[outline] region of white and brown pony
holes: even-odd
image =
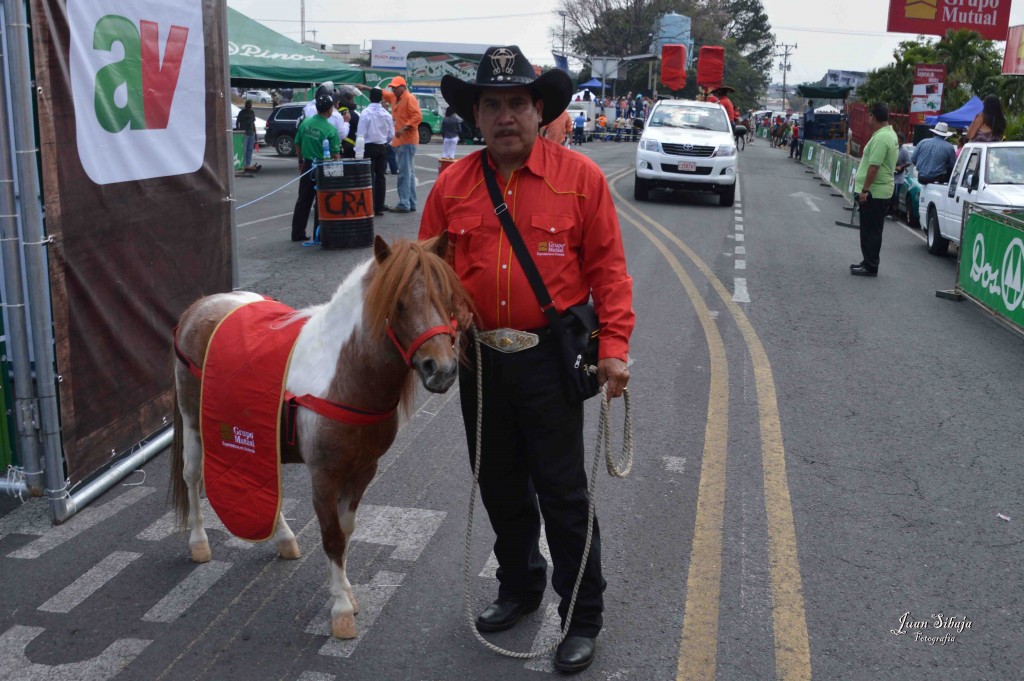
[[[390,246],[377,236],[373,258],[354,269],[327,304],[295,311],[294,318],[307,320],[297,338],[285,379],[286,391],[332,405],[354,405],[359,413],[383,415],[370,424],[353,424],[331,419],[304,405],[291,411],[295,422],[281,427],[281,450],[284,463],[305,462],[311,475],[313,505],[319,522],[323,547],[329,559],[332,635],[347,639],[357,636],[354,616],[359,610],[344,568],[348,543],[355,530],[355,515],[362,496],[377,471],[377,462],[395,440],[401,412],[408,413],[418,374],[426,390],[446,392],[457,378],[459,355],[454,329],[470,321],[471,304],[455,273],[444,259],[447,241],[444,236],[428,242],[397,241]],[[203,484],[203,453],[199,427],[201,387],[199,377],[211,336],[220,321],[237,307],[263,298],[247,291],[207,296],[190,306],[180,318],[176,339],[175,386],[175,431],[172,455],[171,497],[180,522],[189,528],[191,558],[198,563],[212,559],[200,506]],[[283,515],[279,513],[273,539],[281,558],[294,559],[301,555],[297,542]],[[293,429],[294,444],[286,442],[289,428]]]

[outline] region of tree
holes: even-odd
[[[771,26],[761,0],[730,0],[727,5],[729,18],[725,26],[725,35],[735,41],[738,48],[754,71],[762,74],[766,86],[772,70],[775,47],[775,38],[771,31]]]

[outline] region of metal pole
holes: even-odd
[[[67,518],[64,514],[67,482],[65,477],[61,443],[53,342],[46,245],[40,200],[41,195],[37,164],[38,150],[35,137],[33,105],[35,101],[29,57],[29,27],[24,4],[21,0],[3,0],[7,21],[6,25],[16,162],[19,185],[29,310],[36,374],[36,387],[44,458],[46,494],[49,498],[54,522],[58,524]]]
[[[239,287],[238,238],[235,205],[234,168],[232,163],[227,172],[227,185],[229,205],[232,291]],[[224,100],[227,135],[228,159],[234,159],[233,138],[233,127],[231,119],[231,109],[230,64],[225,51],[223,51],[224,60],[223,69],[223,82],[226,86],[220,90],[221,99]],[[224,46],[228,45],[228,32],[226,8],[226,3],[220,3],[220,9],[221,31],[220,44]]]
[[[0,491],[18,495],[42,496],[43,490],[42,472],[36,427],[35,391],[32,380],[22,273],[13,167],[11,163],[10,123],[7,108],[12,99],[7,92],[6,66],[8,62],[5,36],[0,33],[0,92],[6,102],[0,106],[0,247],[0,256],[7,295],[8,345],[14,377],[14,413],[18,433],[16,446],[25,479],[8,483],[0,480]],[[0,19],[6,19],[4,8],[0,5]]]

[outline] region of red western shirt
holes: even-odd
[[[619,224],[605,177],[597,165],[585,156],[538,137],[524,166],[514,172],[507,181],[496,173],[504,200],[559,312],[592,297],[600,324],[599,357],[626,360],[635,319],[632,307],[632,280],[627,271]],[[477,307],[483,329],[507,327],[522,330],[544,327],[548,323],[503,231],[484,181],[479,151],[459,160],[440,176],[425,204],[419,234],[421,240],[448,232],[450,260]]]

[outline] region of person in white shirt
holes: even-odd
[[[385,205],[387,152],[394,134],[394,122],[390,113],[381,106],[383,91],[379,88],[372,88],[369,92],[370,105],[361,113],[358,133],[364,137],[364,157],[371,160],[373,183],[373,198],[375,215],[379,216],[391,208]]]
[[[349,131],[349,124],[346,118],[336,110],[337,101],[337,97],[333,89],[333,84],[328,82],[320,85],[317,90],[316,95],[327,94],[331,96],[335,101],[335,106],[332,110],[328,121],[335,127],[339,134],[339,138],[343,140],[348,137]],[[303,117],[308,118],[318,114],[315,97],[313,101],[308,102],[303,111]]]

